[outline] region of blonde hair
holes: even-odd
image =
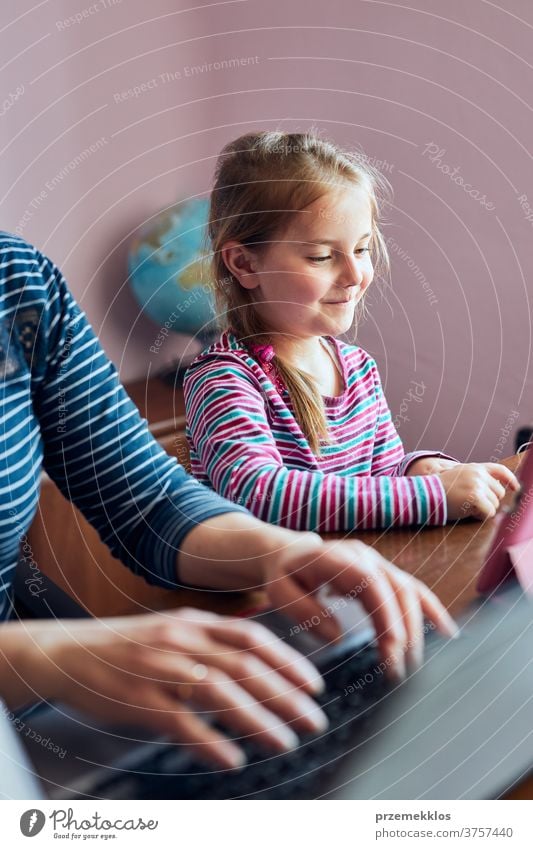
[[[365,159],[361,153],[350,153],[311,132],[295,133],[261,131],[243,135],[228,144],[222,149],[216,165],[214,185],[210,200],[208,235],[210,241],[211,273],[217,308],[225,329],[230,329],[245,345],[252,339],[263,344],[271,344],[270,334],[276,330],[266,326],[254,307],[253,296],[228,269],[222,257],[221,249],[228,240],[235,240],[258,251],[269,245],[295,214],[315,201],[330,189],[349,184],[363,187],[368,192],[373,226],[371,252],[377,276],[390,268],[385,241],[378,225],[381,201],[390,191],[390,185]],[[320,454],[320,441],[328,439],[327,422],[321,394],[313,375],[291,365],[275,352],[273,363],[288,390],[296,418],[314,453]],[[359,301],[357,319],[365,308]]]

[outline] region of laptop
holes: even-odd
[[[533,765],[533,657],[533,606],[517,585],[510,582],[495,597],[478,601],[463,620],[461,637],[456,640],[430,639],[425,664],[403,683],[393,688],[379,674],[378,660],[372,641],[344,643],[331,650],[323,649],[319,661],[328,686],[321,703],[330,717],[330,727],[321,735],[302,740],[299,748],[281,756],[250,750],[248,766],[241,770],[212,770],[193,761],[183,748],[162,738],[148,741],[144,732],[99,726],[86,716],[57,705],[38,708],[15,723],[4,708],[0,713],[0,798],[207,799],[215,798],[456,799],[497,798],[528,774]]]

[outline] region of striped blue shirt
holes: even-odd
[[[107,358],[85,316],[73,298],[59,269],[46,257],[20,238],[0,232],[0,620],[10,617],[11,588],[20,545],[36,511],[43,467],[65,496],[80,509],[116,557],[150,583],[170,587],[179,586],[175,560],[184,536],[196,525],[214,515],[243,510],[200,485],[160,447],[120,383],[115,367]]]

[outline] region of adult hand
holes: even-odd
[[[458,630],[456,625],[436,596],[420,581],[387,561],[375,550],[356,540],[324,542],[316,534],[300,534],[300,539],[288,544],[267,562],[264,575],[264,585],[273,606],[299,623],[311,623],[311,629],[326,640],[336,640],[340,634],[338,623],[320,603],[316,595],[319,589],[326,584],[335,592],[348,598],[358,598],[372,618],[375,628],[381,656],[392,676],[401,678],[405,675],[406,661],[415,666],[422,661],[424,636],[424,617],[431,621],[439,631],[448,636],[455,636]]]
[[[155,614],[87,621],[72,620],[44,625],[34,638],[34,653],[25,659],[26,676],[33,676],[35,693],[41,684],[48,695],[102,719],[146,727],[191,747],[199,758],[213,761],[225,768],[244,763],[243,749],[227,735],[210,726],[197,711],[208,712],[229,732],[241,737],[248,737],[272,750],[285,751],[297,745],[298,739],[292,727],[303,732],[321,732],[327,725],[327,719],[310,695],[321,691],[323,683],[317,671],[306,659],[258,624],[192,609],[179,609]]]

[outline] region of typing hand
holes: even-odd
[[[304,624],[326,640],[336,640],[340,635],[339,627],[334,618],[323,609],[316,594],[325,583],[335,592],[348,598],[358,598],[372,618],[382,659],[391,677],[400,678],[404,676],[407,662],[415,667],[422,661],[424,640],[424,617],[432,622],[442,634],[455,637],[457,627],[441,603],[425,584],[387,561],[375,550],[356,540],[324,542],[316,534],[300,534],[300,540],[281,548],[266,567],[264,579],[265,588],[274,607],[298,623]]]
[[[454,520],[471,517],[483,520],[495,516],[508,489],[516,491],[520,488],[520,483],[514,474],[506,467],[497,463],[472,463],[468,464],[457,464],[453,468],[439,473],[447,496],[448,518]]]
[[[271,750],[284,751],[296,747],[298,739],[291,726],[303,732],[324,731],[328,720],[310,695],[319,693],[324,684],[314,665],[259,624],[193,609],[180,609],[154,614],[92,621],[82,624],[77,619],[70,635],[67,626],[41,629],[38,637],[37,660],[50,695],[104,720],[143,726],[190,746],[196,756],[227,768],[244,763],[243,751],[231,738],[232,734],[249,737]],[[209,712],[229,734],[223,733],[207,724],[198,711]]]

